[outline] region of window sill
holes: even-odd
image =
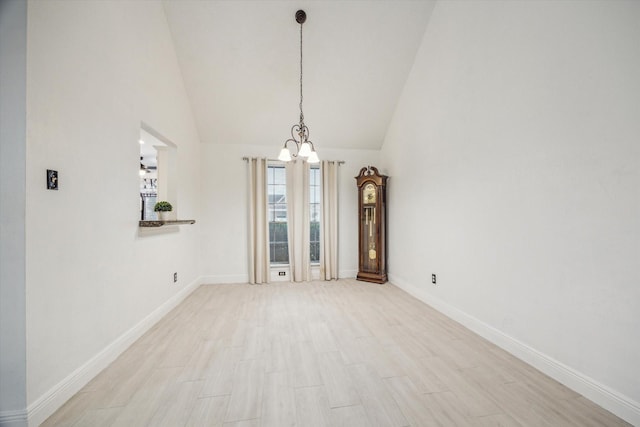
[[[139,227],[143,227],[147,228],[152,227],[159,227],[173,225],[194,224],[196,220],[146,220],[142,221],[142,219],[139,223]]]

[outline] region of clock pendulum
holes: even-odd
[[[368,238],[369,243],[368,256],[370,260],[375,260],[377,257],[377,255],[375,243],[375,239],[373,238],[374,226],[376,222],[376,214],[375,207],[365,207],[365,226],[369,225],[368,226],[369,235]]]

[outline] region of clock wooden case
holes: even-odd
[[[361,169],[356,179],[358,188],[359,248],[359,269],[356,279],[381,284],[387,282],[386,259],[386,184],[388,177],[380,174],[376,167],[368,166]]]

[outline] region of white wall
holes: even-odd
[[[377,151],[341,150],[319,150],[321,157],[346,161],[340,175],[340,275],[354,276],[357,268],[356,175],[361,167],[382,162],[389,179],[389,265],[392,281],[528,358],[534,363],[544,359],[587,381],[586,396],[597,399],[610,392],[612,401],[598,401],[636,423],[640,398],[638,329],[640,302],[638,262],[640,236],[638,191],[640,103],[639,3],[633,2],[441,2],[437,4],[380,155]],[[154,318],[199,282],[199,272],[210,282],[246,282],[246,233],[246,166],[242,156],[277,156],[278,147],[199,144],[160,2],[99,2],[51,1],[29,3],[27,72],[26,253],[27,404],[33,425],[65,400]],[[197,219],[197,224],[155,233],[138,231],[138,134],[142,121],[178,145],[179,217]],[[20,169],[18,148],[15,168],[5,168],[6,137],[2,132],[2,207],[6,202],[5,179]],[[2,390],[0,411],[19,409],[25,397]],[[43,185],[46,168],[60,171],[60,191],[46,191]],[[2,332],[2,367],[5,384],[5,338],[21,343],[23,336]],[[2,211],[3,263],[6,259],[5,220],[21,218]],[[438,273],[438,286],[430,285],[430,273]],[[175,270],[181,278],[176,286],[171,279]],[[600,395],[587,393],[601,383]],[[7,289],[3,264],[2,297]],[[7,110],[3,91],[2,118]]]
[[[389,174],[389,266],[392,281],[456,317],[634,423],[640,424],[640,342],[637,338],[640,327],[640,174],[640,3],[635,1],[477,2],[446,2],[437,3],[382,149],[383,171]],[[438,273],[438,285],[431,285],[431,273]]]
[[[139,222],[139,135],[142,121],[177,145],[179,191],[177,205],[181,218],[199,220],[199,143],[161,3],[111,1],[36,1],[28,3],[26,226],[27,302],[27,395],[31,425],[39,422],[95,373],[199,281],[198,246],[198,223],[157,232],[139,232]],[[45,190],[45,169],[59,170],[59,191]],[[179,283],[173,284],[173,272],[179,273]]]
[[[25,173],[26,151],[26,68],[27,24],[27,2],[0,0],[0,426],[26,426],[26,357],[25,252]]]
[[[204,280],[208,283],[235,283],[248,281],[247,216],[247,165],[242,156],[276,158],[281,147],[279,143],[267,146],[219,144],[202,144],[201,152],[203,177],[202,204],[201,252]],[[321,142],[314,143],[322,160],[343,160],[347,163],[340,166],[339,181],[339,277],[355,277],[358,267],[357,241],[357,190],[354,178],[362,167],[368,165],[377,165],[380,153],[376,150],[347,150],[323,148]]]

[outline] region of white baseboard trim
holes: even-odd
[[[43,395],[29,405],[26,412],[29,426],[38,426],[50,416],[83,387],[117,358],[132,344],[197,288],[202,282],[202,277],[199,277],[184,288],[179,292],[156,309],[137,324],[115,340],[83,365],[78,368]],[[0,426],[4,426],[1,421]]]
[[[202,284],[235,284],[240,283],[244,284],[249,282],[248,274],[236,274],[234,275],[212,275],[202,276]],[[357,274],[357,270],[339,270],[339,278],[355,278]],[[272,277],[272,282],[286,281],[290,281],[289,274],[289,266],[281,268],[287,271],[287,276],[283,278]]]
[[[24,427],[28,425],[28,419],[26,410],[12,410],[10,411],[4,411],[0,412],[0,427]]]
[[[238,274],[234,275],[214,275],[202,276],[202,284],[206,285],[207,284],[225,284],[248,283],[249,279],[248,274]]]
[[[401,278],[394,275],[388,275],[391,283],[476,333],[486,339],[549,376],[633,425],[640,426],[640,404],[574,369],[546,355],[451,305],[435,297],[428,292],[410,284]]]

